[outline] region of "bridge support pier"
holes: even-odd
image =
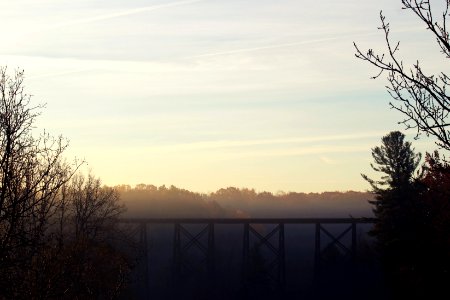
[[[264,261],[264,265],[262,268],[265,272],[268,278],[273,282],[274,282],[279,290],[283,291],[286,283],[285,260],[285,238],[284,223],[280,223],[270,232],[266,235],[261,234],[249,223],[244,223],[243,246],[243,278],[244,290],[247,290],[249,284],[252,280],[252,276],[255,276],[259,274],[252,274],[251,270],[254,266],[255,260],[254,254],[264,248],[269,249],[272,255],[272,259],[264,259],[269,262]],[[278,233],[278,241],[275,245],[271,242],[271,238],[275,236]],[[251,237],[254,237],[255,241],[252,246],[252,250],[250,247],[250,241]]]
[[[193,234],[185,227],[180,223],[175,223],[174,228],[174,246],[173,251],[174,271],[176,276],[180,276],[185,268],[188,272],[201,271],[203,266],[206,271],[209,278],[213,278],[215,267],[215,260],[214,256],[215,252],[215,246],[214,223],[209,223],[201,230],[197,234]],[[202,262],[204,262],[204,266],[193,265],[189,260],[187,253],[191,248],[195,248],[200,251],[203,257]],[[206,244],[202,239],[207,235]]]
[[[145,295],[146,299],[148,299],[150,294],[149,291],[149,267],[148,246],[147,225],[146,223],[142,223],[140,224],[139,233],[139,240],[140,248],[142,253],[143,265],[143,275],[144,287]]]
[[[315,281],[319,280],[322,267],[325,262],[324,254],[333,247],[335,247],[341,252],[344,257],[350,257],[351,262],[355,262],[356,258],[357,248],[357,241],[356,222],[351,222],[350,226],[336,236],[331,233],[320,223],[315,223],[315,250],[314,273]],[[350,246],[345,245],[342,240],[350,231],[351,234]],[[324,245],[326,246],[322,248],[322,237],[321,233],[324,233],[324,236],[328,237],[330,241]]]

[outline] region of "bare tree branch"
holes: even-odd
[[[398,56],[400,42],[392,43],[390,36],[390,26],[382,12],[380,12],[381,27],[378,28],[384,32],[387,54],[377,54],[371,49],[364,53],[354,42],[357,58],[367,62],[376,67],[380,72],[371,78],[378,78],[386,71],[388,83],[386,87],[388,92],[395,101],[390,103],[390,107],[400,112],[406,117],[400,123],[405,125],[406,129],[416,129],[416,139],[422,134],[434,136],[437,140],[436,144],[442,148],[450,151],[450,121],[449,117],[450,111],[450,97],[446,91],[450,83],[449,77],[443,72],[437,75],[426,75],[418,61],[408,69],[405,69],[403,62]],[[450,41],[447,29],[447,22],[450,0],[445,0],[445,7],[442,13],[442,18],[441,22],[435,21],[430,2],[423,0],[402,0],[403,9],[412,11],[433,35],[446,58],[450,58]]]

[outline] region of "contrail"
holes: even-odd
[[[332,38],[315,39],[313,40],[303,41],[288,43],[273,45],[263,46],[250,48],[246,48],[227,51],[210,53],[203,54],[191,56],[187,58],[196,58],[207,57],[223,55],[233,54],[237,53],[248,52],[270,49],[278,48],[289,47],[300,45],[307,44],[322,42],[339,39],[338,38],[340,37],[330,37]]]
[[[205,1],[207,0],[186,0],[184,1],[180,1],[163,4],[156,5],[137,8],[114,13],[107,14],[89,18],[70,21],[58,24],[44,28],[43,30],[49,30],[67,27],[71,26],[76,25],[91,23],[115,18],[137,14],[156,10],[164,8],[168,8],[196,3]]]
[[[288,47],[325,42],[347,38],[351,38],[371,36],[378,35],[381,33],[377,31],[367,33],[357,33],[332,37],[317,39],[307,40],[295,42],[278,44],[248,48],[244,48],[238,49],[219,52],[208,53],[202,54],[186,57],[187,59],[194,58],[215,57],[213,56],[229,55],[238,53],[258,51],[262,50],[280,48]],[[397,30],[395,32],[411,32],[415,30],[419,29],[419,27],[410,28]],[[421,26],[420,29],[424,29]]]

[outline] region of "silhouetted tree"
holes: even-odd
[[[100,180],[90,175],[85,177],[77,173],[61,190],[59,208],[52,220],[55,225],[53,232],[55,239],[53,243],[53,252],[46,256],[50,259],[46,262],[59,272],[39,275],[41,280],[46,288],[47,295],[59,298],[85,298],[89,299],[106,298],[117,298],[124,289],[131,266],[127,256],[117,248],[117,242],[127,238],[127,236],[122,235],[117,225],[117,218],[124,212],[125,208],[119,201],[119,192],[111,188],[101,186]],[[39,269],[35,271],[43,272]]]
[[[85,299],[112,298],[120,293],[129,267],[123,254],[116,249],[111,241],[115,220],[124,209],[118,202],[118,193],[112,189],[99,186],[101,182],[93,177],[74,176],[81,164],[76,161],[72,164],[66,162],[63,155],[68,145],[62,137],[54,138],[45,133],[37,137],[33,136],[34,123],[42,106],[31,106],[30,97],[24,92],[23,79],[23,71],[17,71],[13,77],[7,75],[6,68],[0,67],[0,299],[14,299],[81,298]]]
[[[414,187],[413,181],[414,173],[420,162],[421,157],[420,153],[415,154],[410,142],[404,141],[405,135],[398,131],[393,131],[382,138],[382,145],[372,149],[372,154],[375,164],[370,165],[375,171],[383,174],[380,180],[374,180],[363,174],[361,175],[372,186],[372,192],[376,194],[375,200],[370,202],[375,206],[374,213],[378,220],[372,233],[376,236],[381,244],[385,245],[389,245],[398,238],[398,230],[403,230],[398,227],[404,223],[402,219],[406,217],[410,211],[411,199],[413,197]]]
[[[385,16],[380,12],[381,25],[380,29],[384,31],[387,49],[387,55],[375,53],[371,48],[366,52],[361,51],[355,43],[356,57],[373,65],[381,72],[372,78],[377,78],[386,71],[388,83],[387,90],[395,101],[389,105],[403,114],[405,118],[401,123],[405,124],[407,128],[415,128],[418,136],[422,133],[436,137],[438,146],[450,151],[450,120],[449,116],[450,110],[450,97],[448,93],[450,78],[443,72],[436,74],[427,74],[422,68],[418,61],[410,67],[404,65],[402,60],[398,57],[399,47],[399,42],[393,43],[390,37],[390,25],[386,21]],[[436,8],[432,8],[429,0],[402,0],[403,8],[414,13],[435,38],[444,56],[450,59],[450,44],[449,33],[446,22],[449,15],[450,0],[444,0],[441,6],[437,2],[438,8],[444,7],[440,15],[436,17]]]
[[[417,234],[419,230],[421,217],[423,210],[417,196],[419,188],[414,179],[414,173],[419,164],[421,155],[415,153],[410,142],[404,141],[404,134],[395,130],[382,138],[382,145],[372,149],[372,154],[375,164],[370,164],[375,171],[385,174],[378,180],[374,180],[363,174],[363,178],[371,184],[372,190],[376,195],[375,200],[370,202],[375,206],[374,211],[377,220],[371,233],[377,238],[377,247],[380,252],[382,261],[393,288],[403,290],[399,281],[405,274],[414,269],[415,257],[417,253]]]
[[[440,292],[446,293],[445,287],[450,280],[450,164],[442,159],[437,151],[432,154],[425,155],[424,175],[421,179],[422,189],[419,198],[423,206],[421,231],[418,234],[417,240],[423,246],[422,250],[422,254],[418,268],[421,275],[421,280],[428,290],[435,291],[437,295]]]
[[[415,171],[420,163],[421,155],[420,153],[416,154],[411,146],[411,143],[404,140],[405,136],[404,134],[398,131],[393,131],[382,138],[382,145],[372,149],[372,156],[376,165],[371,164],[372,169],[378,172],[384,173],[380,180],[373,180],[362,174],[363,178],[370,183],[375,193],[379,193],[408,186],[412,181]]]
[[[0,74],[0,269],[0,291],[6,291],[22,280],[21,276],[31,263],[34,255],[42,245],[47,243],[45,233],[49,226],[49,218],[55,213],[60,189],[70,178],[80,164],[69,165],[63,158],[63,153],[67,147],[67,143],[60,137],[54,138],[45,133],[37,138],[32,135],[32,131],[35,119],[39,114],[39,106],[30,106],[30,96],[24,92],[23,81],[23,71],[17,71],[12,78],[7,75],[6,68],[0,67]]]

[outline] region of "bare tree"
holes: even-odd
[[[46,292],[58,298],[64,298],[71,299],[76,297],[87,298],[116,298],[124,289],[131,267],[130,261],[124,252],[118,250],[117,246],[128,238],[127,233],[122,232],[118,226],[117,219],[125,209],[124,205],[119,202],[119,192],[112,188],[101,185],[101,181],[90,174],[86,176],[77,173],[61,190],[61,197],[58,212],[54,217],[55,231],[58,251],[54,253],[51,260],[57,262],[52,269],[59,269],[60,272],[46,274],[45,279]]]
[[[53,138],[45,132],[36,138],[33,134],[34,124],[42,106],[31,106],[30,95],[25,94],[23,82],[24,76],[23,71],[16,71],[13,77],[8,76],[6,68],[0,67],[0,298],[15,299],[79,298],[88,299],[117,297],[123,289],[125,278],[130,268],[125,254],[117,250],[112,240],[115,234],[116,220],[125,209],[119,202],[118,192],[111,188],[101,186],[100,180],[90,175],[85,177],[76,173],[82,162],[67,163],[63,155],[69,144],[61,137]]]
[[[75,238],[87,238],[93,240],[99,238],[100,235],[115,225],[119,215],[125,211],[125,207],[119,202],[119,193],[113,188],[101,186],[101,181],[90,174],[86,177],[78,174],[72,178],[68,187],[68,198],[71,212],[69,217],[73,223],[71,224],[74,228]]]
[[[71,165],[64,160],[63,154],[67,147],[67,143],[62,137],[54,138],[45,133],[36,138],[32,133],[33,126],[41,106],[30,106],[30,96],[24,92],[23,79],[23,71],[16,71],[13,77],[7,75],[6,68],[0,67],[0,74],[0,269],[0,289],[5,285],[9,287],[17,274],[30,263],[33,256],[41,244],[45,242],[45,232],[49,225],[48,221],[51,215],[55,213],[60,189],[72,176],[79,164]]]
[[[413,128],[417,131],[416,137],[423,133],[427,136],[431,135],[437,139],[436,144],[445,150],[450,150],[450,133],[449,129],[450,123],[450,100],[447,89],[450,83],[450,78],[443,72],[436,74],[426,74],[418,61],[410,67],[405,66],[399,56],[399,42],[392,42],[390,35],[390,26],[382,12],[380,12],[381,25],[379,29],[384,32],[387,49],[387,54],[379,54],[370,49],[366,52],[361,51],[355,42],[356,57],[373,65],[379,69],[379,73],[372,78],[377,78],[386,72],[388,81],[387,90],[395,101],[390,103],[391,107],[402,113],[405,117],[401,122],[409,129]],[[429,0],[402,0],[403,9],[413,12],[426,27],[435,38],[444,56],[450,59],[450,47],[449,32],[447,26],[447,19],[449,15],[450,0],[443,0],[443,9],[438,17],[435,16],[436,8],[432,7]]]

